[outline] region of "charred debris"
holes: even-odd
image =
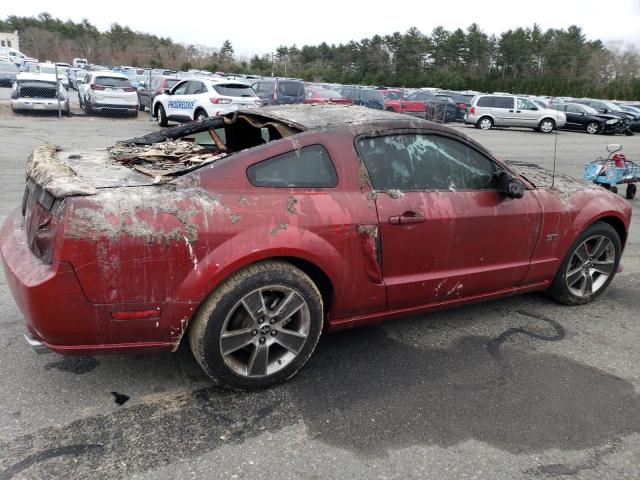
[[[178,176],[200,167],[222,159],[236,152],[296,134],[303,130],[297,126],[254,114],[234,112],[233,114],[198,121],[118,142],[107,150],[109,160],[134,169],[142,173],[153,177],[159,183],[164,177]]]

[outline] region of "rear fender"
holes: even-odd
[[[230,238],[218,246],[197,262],[197,268],[191,270],[178,287],[176,299],[188,299],[200,303],[219,285],[234,272],[252,263],[276,257],[295,257],[310,262],[322,270],[331,281],[334,291],[340,291],[346,275],[346,261],[333,246],[318,235],[308,230],[289,225],[281,224],[267,231],[262,227],[248,230]]]

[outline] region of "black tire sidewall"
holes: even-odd
[[[583,231],[572,244],[568,250],[549,290],[550,295],[560,303],[574,305],[579,305],[588,303],[605,291],[615,276],[621,259],[622,245],[619,235],[615,229],[610,225],[604,222],[596,222]],[[596,292],[588,297],[577,297],[571,292],[566,284],[565,279],[567,268],[575,251],[580,244],[590,237],[598,234],[607,236],[613,243],[615,251],[615,260],[613,269],[611,274],[604,285]]]
[[[167,123],[166,113],[162,105],[159,105],[157,111],[157,117],[159,126],[164,127],[166,127],[168,122]]]
[[[283,382],[295,374],[306,362],[312,353],[321,333],[323,320],[322,302],[311,282],[305,274],[299,275],[292,271],[275,268],[260,272],[242,280],[229,292],[221,297],[209,316],[201,341],[207,370],[210,375],[226,384],[244,389],[256,389],[265,388]],[[283,369],[271,375],[261,378],[245,378],[238,375],[226,366],[219,347],[222,327],[227,314],[245,295],[259,287],[274,284],[283,285],[297,290],[306,300],[310,313],[310,328],[306,343],[295,359]]]

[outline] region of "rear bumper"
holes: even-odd
[[[139,103],[137,101],[133,104],[122,104],[100,103],[96,103],[94,102],[90,103],[90,109],[97,111],[127,111],[132,112],[138,110]]]
[[[28,249],[21,212],[16,210],[9,215],[0,231],[0,258],[11,293],[26,322],[28,343],[38,350],[48,349],[65,354],[80,354],[165,351],[175,348],[184,328],[177,335],[166,322],[168,318],[175,318],[179,314],[185,315],[178,305],[170,305],[162,309],[162,317],[153,320],[121,321],[112,319],[111,312],[124,309],[135,310],[149,307],[149,305],[132,304],[124,305],[103,305],[89,302],[85,296],[72,265],[66,262],[53,261],[50,265],[45,264]]]
[[[17,110],[51,111],[58,111],[58,100],[54,99],[32,100],[34,99],[26,100],[16,99],[18,100],[12,100],[11,103],[12,109]],[[67,110],[67,100],[60,100],[60,108],[63,110]]]

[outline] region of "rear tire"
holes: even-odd
[[[156,109],[156,115],[159,126],[163,127],[167,127],[168,123],[166,113],[162,105],[160,104],[159,104]]]
[[[605,290],[616,274],[620,260],[622,248],[620,238],[616,230],[610,225],[604,222],[596,222],[584,230],[572,244],[556,274],[547,294],[556,301],[565,305],[580,305],[588,303]]]
[[[197,121],[201,121],[207,118],[209,118],[208,117],[207,113],[203,110],[197,110],[194,116],[194,120]]]
[[[303,272],[286,262],[266,261],[248,266],[233,274],[218,287],[201,306],[195,316],[189,329],[189,343],[196,359],[205,372],[216,382],[244,389],[255,389],[266,388],[289,379],[304,365],[313,352],[320,336],[323,324],[323,305],[321,295],[313,281]]]
[[[478,120],[478,121],[476,126],[480,129],[483,130],[487,130],[491,129],[494,125],[494,124],[493,120],[489,117],[483,117]]]

